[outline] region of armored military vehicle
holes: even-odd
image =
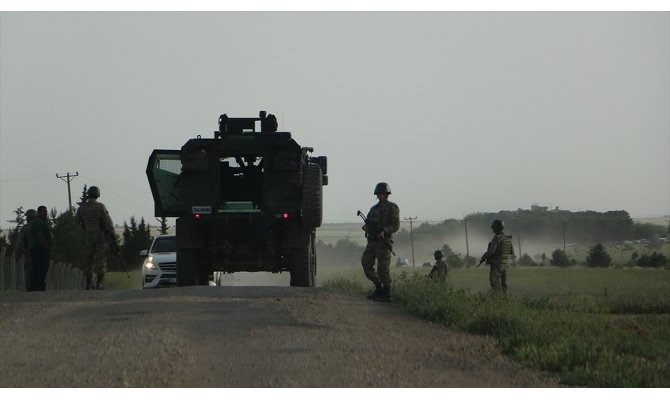
[[[314,287],[316,273],[315,230],[322,223],[323,185],[327,185],[327,156],[312,157],[313,148],[300,146],[291,136],[291,132],[278,132],[276,117],[261,110],[259,117],[243,118],[231,118],[224,114],[219,117],[219,130],[210,138],[197,137],[187,141],[180,150],[154,150],[150,156],[146,170],[155,205],[155,217],[176,217],[177,255],[177,284],[181,286],[192,285],[207,285],[214,271],[228,272],[251,271],[290,272],[290,286]]]

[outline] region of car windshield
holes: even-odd
[[[176,252],[177,250],[176,241],[176,237],[157,237],[154,242],[150,252],[155,253]]]

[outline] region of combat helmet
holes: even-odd
[[[99,198],[100,196],[100,191],[98,187],[96,186],[92,186],[88,189],[87,193],[87,197],[90,198]]]
[[[496,232],[504,230],[504,224],[502,220],[497,219],[492,222],[491,229],[495,232]]]
[[[384,193],[391,194],[391,190],[389,185],[388,184],[384,182],[380,182],[375,186],[374,193],[376,195],[379,193]]]
[[[443,258],[443,254],[441,250],[436,250],[434,253],[434,257],[436,260],[441,259]]]

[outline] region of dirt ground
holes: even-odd
[[[266,388],[282,387],[351,388],[558,387],[557,383],[516,365],[500,354],[490,338],[457,333],[406,314],[387,304],[370,302],[359,296],[323,289],[279,287],[182,287],[156,290],[94,291],[27,293],[0,293],[0,387],[36,388],[40,387],[97,388],[105,387]]]

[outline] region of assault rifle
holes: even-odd
[[[120,253],[120,250],[117,243],[115,235],[111,234],[108,234],[107,237],[110,243],[110,247],[114,256],[123,269],[126,274],[128,279],[130,279],[130,277],[125,264],[122,257]]]
[[[371,236],[374,240],[378,240],[380,231],[381,231],[374,223],[370,222],[360,210],[357,211],[357,216],[360,216],[368,227],[370,231],[365,234]],[[395,257],[395,254],[392,249],[392,245],[393,241],[390,239],[385,237],[381,239],[384,244],[391,252]]]

